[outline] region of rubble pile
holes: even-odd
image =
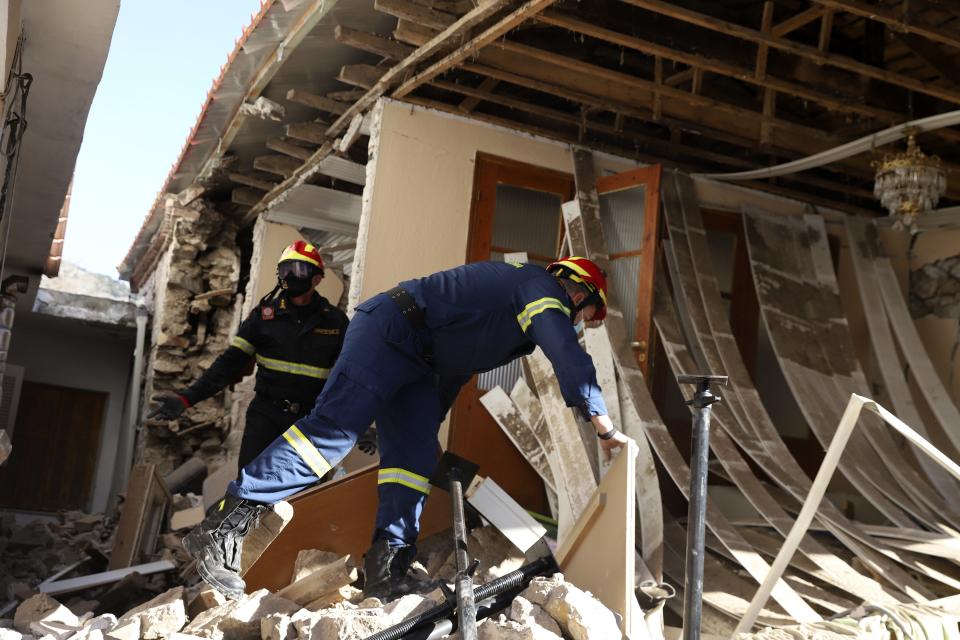
[[[104,566],[111,547],[116,522],[102,514],[89,514],[79,511],[66,511],[58,514],[56,521],[35,520],[27,524],[18,525],[12,513],[0,513],[0,603],[9,599],[23,600],[33,594],[36,585],[65,568],[84,562],[95,566],[99,563]]]
[[[148,288],[155,315],[144,397],[180,390],[196,380],[226,348],[228,339],[239,312],[240,301],[236,294],[240,275],[240,251],[236,240],[237,224],[215,210],[202,198],[193,193],[168,198],[165,211],[170,220],[171,243]],[[224,440],[229,429],[229,412],[225,409],[223,397],[218,396],[190,407],[178,421],[147,421],[146,437],[141,439],[139,462],[157,464],[161,474],[165,474],[189,458],[198,456],[212,468],[223,463],[226,458]]]
[[[316,550],[301,552],[291,585],[276,593],[260,590],[230,602],[201,583],[193,587],[175,586],[121,614],[104,610],[103,603],[92,602],[90,607],[67,606],[44,594],[33,595],[18,606],[12,619],[0,619],[0,640],[144,640],[204,638],[210,640],[360,640],[444,603],[446,598],[440,586],[427,594],[410,593],[386,604],[375,598],[364,598],[362,592],[352,584],[358,577],[351,558]],[[535,578],[507,609],[479,623],[478,634],[482,640],[605,640],[621,636],[614,614],[591,595],[569,583],[559,574]],[[497,559],[496,552],[507,550],[509,543],[490,527],[474,530],[470,544],[485,541],[481,566],[474,579],[477,584],[512,571],[518,559],[515,549]],[[427,568],[434,567],[436,580],[448,570],[453,545],[449,535],[441,535],[425,541],[415,567],[425,579],[430,577]],[[119,583],[109,591],[125,589]],[[315,590],[307,590],[303,585],[313,585]]]

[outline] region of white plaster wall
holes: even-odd
[[[254,242],[259,244],[259,261],[253,265],[256,271],[256,276],[254,280],[254,268],[251,269],[251,279],[253,295],[245,308],[247,314],[259,300],[276,286],[276,263],[284,248],[298,240],[305,240],[296,228],[287,225],[267,222],[262,222],[262,232],[255,236]],[[335,306],[339,303],[344,288],[342,282],[333,271],[328,269],[323,280],[316,290]]]
[[[368,177],[357,251],[360,255],[352,275],[351,308],[359,301],[392,287],[399,281],[463,264],[465,260],[476,154],[483,152],[554,170],[572,173],[572,163],[569,145],[431,110],[385,99],[380,106],[378,126],[373,127],[370,146],[377,152],[368,167]],[[629,160],[597,155],[597,172],[628,170],[638,164]]]
[[[8,361],[25,368],[25,381],[108,393],[108,398],[90,503],[84,506],[88,510],[97,512],[106,510],[110,499],[111,487],[125,414],[124,409],[133,359],[135,329],[106,329],[67,320],[29,313],[17,315]],[[57,473],[54,468],[38,472]]]

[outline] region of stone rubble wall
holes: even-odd
[[[165,202],[165,215],[170,225],[172,238],[154,272],[143,288],[152,316],[151,342],[145,377],[143,425],[138,442],[137,462],[157,464],[162,476],[192,456],[200,456],[212,470],[227,458],[223,443],[230,430],[228,394],[220,394],[188,409],[178,422],[166,423],[146,420],[154,395],[178,391],[188,386],[205,371],[226,348],[230,337],[238,325],[242,299],[237,293],[240,270],[240,252],[236,240],[238,227],[201,198],[185,201],[172,196]]]

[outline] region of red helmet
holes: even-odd
[[[607,294],[607,287],[606,274],[597,265],[587,258],[572,256],[559,259],[547,266],[547,271],[561,278],[565,278],[584,285],[591,291],[591,295],[586,298],[578,307],[576,311],[592,304],[596,306],[596,312],[592,319],[596,321],[602,320],[606,317]]]
[[[302,240],[298,240],[285,248],[278,262],[278,266],[284,263],[305,263],[319,269],[321,275],[323,275],[324,269],[324,264],[320,254],[315,246]]]

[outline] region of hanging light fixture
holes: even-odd
[[[914,134],[909,134],[907,150],[885,156],[882,161],[873,163],[876,169],[874,193],[894,221],[893,228],[913,230],[917,216],[935,208],[940,198],[946,191],[946,171],[942,168],[940,158],[924,154],[916,144]]]

